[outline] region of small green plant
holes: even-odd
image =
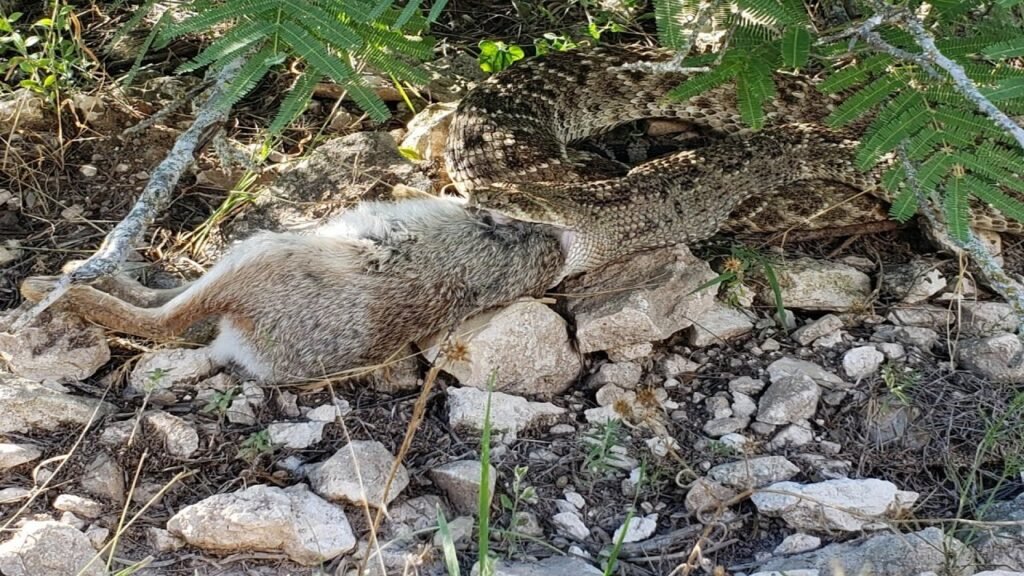
[[[48,2],[51,7],[48,17],[41,18],[27,26],[18,24],[24,13],[14,12],[8,15],[0,15],[0,73],[6,85],[14,83],[44,97],[54,104],[59,98],[60,93],[91,68],[93,63],[86,55],[75,36],[76,27],[74,9],[61,1]]]
[[[161,382],[170,372],[170,370],[163,368],[156,368],[146,372],[147,379],[144,385],[145,393],[150,393],[158,388]]]
[[[694,294],[714,286],[723,285],[732,304],[739,304],[734,300],[744,288],[743,282],[749,275],[752,269],[760,269],[772,291],[777,318],[782,319],[786,317],[780,282],[776,270],[776,265],[773,259],[757,250],[741,245],[733,245],[730,250],[730,254],[724,260],[722,267],[723,271],[716,277],[699,286],[690,293]]]
[[[212,397],[206,405],[201,410],[202,413],[215,413],[218,415],[224,415],[231,406],[239,391],[237,388],[233,388],[223,391],[215,391]]]
[[[499,72],[509,67],[515,62],[524,58],[525,54],[522,48],[515,44],[507,44],[500,41],[484,40],[479,43],[480,52],[478,59],[480,67],[484,72],[491,73]]]
[[[442,544],[442,548],[446,569],[448,576],[460,576],[460,568],[457,554],[453,538],[446,519],[442,510],[439,506],[437,510],[438,531],[441,536]]]
[[[589,447],[583,466],[584,470],[594,474],[600,475],[612,468],[610,461],[614,458],[612,450],[622,442],[624,434],[622,421],[618,419],[611,419],[584,434],[584,441]]]
[[[509,515],[510,521],[509,530],[504,532],[509,544],[510,552],[515,550],[518,544],[518,527],[520,504],[525,503],[535,503],[537,498],[536,489],[532,486],[526,484],[525,479],[529,469],[527,466],[518,466],[514,469],[511,490],[511,494],[501,494],[500,499],[502,507]]]
[[[887,362],[882,366],[881,373],[883,382],[891,395],[904,405],[908,405],[910,401],[907,395],[908,391],[918,383],[920,378],[919,374],[915,371],[907,367],[896,364],[892,362]]]
[[[534,40],[534,45],[537,55],[543,55],[552,52],[563,52],[578,48],[582,45],[577,42],[571,37],[567,35],[548,32],[541,37]]]
[[[478,502],[478,537],[477,546],[479,569],[479,576],[493,576],[495,572],[494,561],[490,554],[489,548],[490,530],[490,510],[491,496],[490,491],[485,488],[490,486],[490,478],[491,402],[493,389],[496,378],[496,372],[492,372],[489,378],[487,386],[488,393],[484,413],[484,418],[481,435],[481,459],[480,486]]]
[[[241,442],[238,454],[240,458],[251,464],[257,460],[261,455],[272,453],[272,446],[269,437],[269,432],[265,429],[253,433]]]

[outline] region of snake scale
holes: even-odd
[[[845,96],[821,94],[813,77],[777,73],[775,95],[765,104],[766,129],[753,133],[742,121],[733,84],[726,84],[684,101],[671,101],[666,94],[688,78],[668,65],[674,55],[668,50],[633,46],[605,46],[582,51],[553,53],[520,63],[497,74],[467,94],[456,110],[449,134],[445,156],[447,171],[458,189],[470,197],[470,204],[513,219],[555,225],[575,233],[566,264],[566,275],[578,273],[639,250],[704,239],[720,230],[761,232],[857,225],[885,219],[889,196],[879,181],[894,159],[891,154],[870,171],[860,171],[853,160],[867,120],[842,129],[828,129],[823,121]],[[630,121],[658,117],[676,118],[727,137],[709,146],[648,161],[631,169],[601,155],[572,148],[572,144]],[[989,206],[975,205],[972,224],[981,229],[1022,234],[1024,227]]]

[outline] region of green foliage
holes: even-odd
[[[49,15],[30,24],[22,22],[23,13],[0,14],[0,75],[4,84],[14,84],[32,91],[55,103],[61,93],[86,74],[94,63],[87,57],[76,37],[76,24],[74,8],[61,0],[46,2]]]
[[[507,44],[503,42],[490,40],[484,40],[479,43],[480,52],[478,59],[480,67],[484,72],[491,73],[499,72],[509,67],[515,62],[524,58],[525,54],[522,48],[515,44]]]
[[[178,69],[182,73],[209,67],[217,69],[241,57],[246,61],[218,105],[229,108],[246,96],[272,71],[286,67],[300,70],[270,126],[270,134],[278,134],[304,111],[317,83],[326,79],[343,86],[352,100],[377,121],[386,120],[391,115],[383,101],[364,81],[360,71],[367,67],[389,77],[397,83],[423,84],[429,79],[417,63],[432,57],[432,39],[423,35],[447,1],[435,1],[426,17],[420,13],[421,0],[407,0],[404,6],[395,6],[395,0],[225,0],[188,0],[183,8],[192,15],[177,22],[166,23],[162,18],[153,42],[159,48],[179,37],[219,30],[225,32]],[[155,3],[146,1],[125,28],[136,25]],[[295,59],[298,65],[287,64]]]
[[[602,475],[614,467],[611,463],[615,457],[613,449],[624,441],[625,436],[622,421],[618,419],[611,419],[588,431],[583,437],[584,443],[588,445],[588,451],[583,466],[583,470],[598,476]]]
[[[491,403],[494,384],[496,380],[496,372],[492,372],[489,377],[487,385],[488,394],[485,406],[483,426],[481,433],[481,470],[480,475],[477,517],[478,521],[478,532],[477,547],[479,567],[479,576],[492,576],[495,572],[494,561],[489,552],[490,530],[490,510],[491,496],[490,491],[485,488],[490,486]]]
[[[249,463],[253,463],[261,456],[267,454],[271,454],[273,450],[269,437],[269,432],[265,429],[252,434],[242,441],[238,453],[239,457]]]
[[[969,230],[969,206],[987,202],[1015,220],[1024,221],[1024,181],[1021,177],[1024,150],[962,93],[948,73],[934,65],[926,68],[884,52],[862,40],[845,37],[831,43],[819,40],[801,0],[718,0],[706,15],[714,30],[727,31],[710,71],[692,76],[669,93],[672,98],[687,99],[722,85],[733,85],[742,119],[755,130],[765,125],[764,104],[775,95],[773,74],[805,67],[825,71],[819,89],[825,94],[842,94],[843,100],[826,119],[834,127],[856,125],[864,130],[856,166],[870,171],[880,162],[892,163],[896,150],[903,145],[917,167],[925,193],[936,200],[954,238],[964,238]],[[981,93],[1008,115],[1024,115],[1024,0],[932,0],[924,24],[942,53],[964,68]],[[700,18],[699,6],[709,4],[695,0],[655,0],[655,15],[662,44],[677,48],[687,47],[686,24]],[[917,212],[917,198],[907,187],[905,171],[898,167],[886,171],[882,181],[894,199],[890,212],[893,218],[904,222]],[[922,54],[912,34],[897,25],[885,24],[875,29],[882,40],[907,54]],[[922,3],[914,1],[888,4],[914,10]],[[864,19],[872,16],[869,3],[861,3]]]
[[[438,532],[441,536],[442,548],[446,569],[448,576],[460,576],[461,573],[454,540],[443,512],[439,506],[437,510]]]
[[[208,403],[201,409],[201,413],[215,413],[218,415],[224,415],[228,411],[239,391],[238,387],[223,391],[215,391]]]

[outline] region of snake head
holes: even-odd
[[[575,228],[575,217],[579,209],[559,193],[557,188],[534,184],[513,184],[499,183],[487,187],[474,189],[469,200],[469,205],[509,218],[522,221],[549,225],[562,228]]]

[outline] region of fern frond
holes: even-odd
[[[274,24],[265,20],[253,20],[239,25],[211,44],[190,60],[182,64],[177,68],[176,73],[184,73],[194,71],[220,60],[224,60],[240,54],[273,33],[275,28]]]
[[[660,0],[655,3],[655,21],[659,39],[663,46],[676,50],[681,50],[685,47],[688,40],[683,19],[688,15],[683,0]]]
[[[422,69],[413,67],[389,54],[383,52],[373,47],[369,47],[358,53],[360,59],[363,59],[372,65],[379,71],[391,76],[394,76],[403,81],[418,84],[426,84],[429,80],[429,75]]]
[[[935,109],[934,114],[935,119],[943,124],[947,130],[958,130],[965,134],[971,134],[976,138],[982,136],[1009,143],[1013,140],[988,118],[974,112],[945,107]]]
[[[321,73],[310,66],[298,77],[280,105],[277,113],[268,130],[271,135],[280,135],[284,129],[302,114],[313,95],[317,84],[322,78]]]
[[[944,178],[957,162],[954,156],[940,153],[923,162],[918,169],[918,177],[920,185],[923,190],[933,190],[938,183]]]
[[[918,208],[917,197],[913,190],[908,187],[903,187],[896,192],[894,200],[889,211],[890,217],[899,222],[904,223],[910,220],[917,212]],[[905,173],[901,178],[905,177]],[[893,187],[898,189],[898,186]]]
[[[1010,196],[988,183],[972,176],[968,176],[964,178],[968,190],[976,197],[1001,213],[1011,218],[1020,222],[1024,222],[1024,202]]]
[[[764,109],[764,103],[773,97],[775,92],[775,86],[771,68],[766,63],[754,57],[737,77],[737,104],[743,120],[754,130],[760,130],[764,125],[765,120]]]
[[[810,33],[806,28],[794,26],[786,30],[783,35],[781,41],[781,50],[783,63],[788,67],[793,68],[802,68],[806,63],[810,54],[811,37]]]
[[[737,58],[731,58],[727,55],[719,66],[707,72],[692,76],[668,93],[668,97],[677,100],[687,100],[729,82],[743,69],[743,63]]]
[[[833,73],[819,84],[818,89],[825,94],[830,94],[839,92],[866,81],[875,74],[883,70],[893,62],[893,58],[887,54],[876,54]]]
[[[736,3],[741,17],[752,23],[765,27],[780,28],[788,25],[806,22],[808,16],[804,10],[793,10],[789,3],[775,0],[738,0]]]
[[[1006,188],[1024,193],[1024,183],[1012,170],[1007,170],[992,162],[988,158],[966,151],[960,151],[954,155],[948,156],[967,168],[974,174],[995,182]]]
[[[381,122],[390,117],[390,113],[379,96],[367,88],[362,78],[343,60],[329,55],[328,49],[318,40],[307,34],[304,28],[290,21],[285,21],[280,24],[279,33],[282,40],[315,68],[345,87],[355,102],[375,119]]]
[[[393,28],[398,29],[403,28],[417,12],[422,0],[407,0],[406,6],[402,10],[393,25]]]
[[[943,207],[947,229],[954,240],[961,242],[966,241],[970,235],[970,220],[968,202],[968,191],[962,174],[957,174],[947,182],[945,189]]]
[[[246,61],[232,80],[228,85],[224,93],[215,105],[222,109],[229,109],[251,91],[264,77],[271,67],[284,61],[285,54],[277,52],[270,46],[266,46]]]
[[[865,114],[875,106],[883,101],[905,84],[903,80],[893,73],[877,79],[859,90],[848,98],[840,105],[826,118],[826,122],[833,127],[841,126],[848,123]]]
[[[311,3],[298,0],[277,0],[281,5],[289,10],[290,18],[315,35],[335,48],[348,51],[354,50],[362,46],[363,38],[330,13],[319,8]]]
[[[384,46],[392,51],[412,57],[419,60],[426,60],[432,57],[433,51],[431,44],[425,41],[413,40],[398,32],[388,29],[366,24],[354,23],[350,25],[363,39],[366,45]]]
[[[903,141],[911,137],[928,122],[931,116],[922,96],[916,92],[908,91],[901,94],[889,102],[882,110],[866,132],[858,151],[856,161],[859,168],[863,170],[869,169],[885,154],[893,150]]]
[[[436,21],[439,16],[441,12],[447,4],[447,0],[435,0],[432,5],[430,10],[426,18],[428,24],[432,24]]]
[[[158,36],[160,43],[166,43],[172,39],[183,35],[206,31],[221,23],[246,17],[251,14],[259,13],[272,9],[276,9],[279,4],[279,0],[235,0],[214,8],[209,9],[176,23],[165,26]]]
[[[1024,36],[993,44],[983,49],[982,52],[987,57],[995,59],[1006,59],[1024,56]]]
[[[1008,78],[1001,81],[992,87],[981,89],[982,93],[992,102],[1001,102],[1020,98],[1024,98],[1024,78]]]

